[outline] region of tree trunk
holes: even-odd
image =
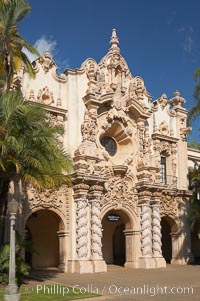
[[[11,76],[9,58],[8,56],[5,56],[5,63],[6,79],[6,90],[9,91],[10,91],[11,83]]]

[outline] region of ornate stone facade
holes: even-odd
[[[33,230],[35,212],[46,212],[46,217],[52,210],[59,218],[57,232],[59,240],[60,268],[64,271],[84,273],[107,271],[107,263],[117,263],[134,268],[149,268],[164,267],[168,258],[165,254],[165,236],[172,241],[170,262],[185,264],[191,253],[190,242],[190,229],[185,218],[188,208],[187,204],[190,194],[187,181],[187,164],[188,158],[186,136],[189,129],[186,125],[187,111],[183,106],[185,101],[176,90],[171,100],[164,94],[156,100],[152,101],[152,97],[146,88],[142,78],[131,74],[127,63],[120,53],[119,40],[115,30],[112,31],[109,50],[99,63],[92,59],[88,59],[82,64],[80,69],[73,70],[69,69],[59,76],[56,73],[56,65],[47,51],[33,63],[36,74],[35,79],[30,79],[23,69],[20,73],[23,94],[31,101],[41,102],[49,112],[50,122],[61,125],[66,132],[60,139],[63,145],[74,159],[73,188],[62,187],[57,191],[44,191],[40,192],[30,187],[23,195],[23,212],[20,231],[24,231],[26,224]],[[187,257],[182,251],[183,244],[187,249]],[[195,154],[190,150],[190,159]],[[200,154],[196,152],[196,158],[200,158]]]

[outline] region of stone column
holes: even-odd
[[[152,257],[152,221],[150,204],[151,192],[147,191],[141,191],[143,192],[139,192],[139,200],[140,214],[139,218],[140,228],[140,239],[141,253],[141,257],[139,258],[138,265],[139,268],[153,268],[155,267],[155,263]]]
[[[88,226],[87,211],[87,201],[85,196],[78,200],[77,205],[77,220],[76,229],[77,237],[76,241],[77,245],[77,250],[78,258],[81,259],[87,259],[88,257],[88,236],[87,238],[88,233],[87,224]]]
[[[135,231],[131,229],[128,229],[124,230],[126,246],[126,261],[124,266],[130,268],[137,268],[137,259],[139,251],[139,247],[140,233],[139,231]]]
[[[58,234],[59,242],[59,264],[58,268],[60,272],[67,272],[66,257],[67,252],[66,247],[66,238],[68,235],[64,230],[60,230],[56,233]]]
[[[179,211],[179,217],[181,220],[180,229],[181,227],[181,239],[179,239],[179,257],[182,258],[182,263],[185,264],[190,264],[194,262],[194,258],[191,249],[191,226],[189,221],[188,218],[190,208],[186,198],[180,198],[179,201],[178,209]]]
[[[76,244],[77,256],[77,260],[74,267],[74,272],[83,273],[88,273],[92,272],[92,266],[90,261],[89,260],[90,253],[89,250],[90,246],[89,245],[88,220],[89,222],[88,209],[89,211],[88,202],[88,197],[89,185],[82,183],[74,186],[74,190],[75,194],[74,197],[76,204]]]
[[[152,257],[152,241],[151,222],[151,210],[149,201],[147,201],[142,204],[141,205],[141,214],[140,218],[141,230],[141,253],[143,257]]]
[[[188,256],[185,256],[188,251],[189,258],[189,259],[191,263],[193,262],[193,260],[191,252],[189,252],[190,250],[187,249],[184,243],[186,233],[177,232],[173,232],[171,233],[172,249],[172,255],[171,264],[175,264],[184,265],[188,263],[186,260]]]
[[[185,264],[185,262],[183,258],[180,258],[179,251],[180,251],[179,244],[181,245],[180,242],[182,243],[181,234],[180,232],[173,232],[171,233],[172,247],[172,255],[171,264]]]
[[[160,207],[160,201],[159,201],[161,194],[158,192],[157,192],[153,194],[153,199],[155,199],[151,202],[152,212],[152,249],[153,257],[155,261],[156,265],[156,267],[166,267],[166,263],[162,255],[162,251],[161,246],[162,246],[161,237],[162,237],[161,232],[161,226]]]
[[[162,257],[162,253],[161,246],[162,245],[161,240],[161,226],[160,221],[161,223],[160,212],[160,206],[159,202],[156,202],[152,204],[152,245],[153,257]]]
[[[102,272],[107,271],[107,266],[102,256],[102,225],[101,220],[100,201],[100,197],[103,191],[103,187],[98,185],[92,185],[90,189],[90,195],[89,197],[91,205],[91,259],[93,263],[94,272]]]

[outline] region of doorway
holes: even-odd
[[[27,238],[31,241],[33,252],[28,251],[30,250],[25,250],[25,258],[27,263],[31,265],[32,268],[34,268],[58,267],[60,262],[59,257],[59,241],[58,232],[61,226],[62,222],[60,217],[56,213],[49,210],[39,210],[33,213],[27,220],[25,229],[26,229]]]
[[[102,243],[103,247],[102,249],[103,253],[103,257],[106,263],[109,264],[124,266],[128,258],[133,258],[132,254],[133,250],[131,247],[127,247],[127,244],[132,245],[130,242],[131,236],[127,240],[126,234],[126,230],[131,228],[130,218],[124,211],[120,210],[111,210],[105,214],[102,221],[103,232]]]

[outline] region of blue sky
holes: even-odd
[[[179,90],[182,97],[187,99],[186,108],[190,108],[195,102],[193,98],[194,81],[193,76],[195,69],[200,66],[200,20],[199,16],[200,6],[200,0],[170,0],[166,1],[156,0],[91,0],[59,0],[55,1],[43,0],[29,0],[32,10],[21,24],[19,29],[21,34],[41,51],[50,50],[60,72],[67,68],[79,68],[83,61],[89,57],[93,58],[98,62],[108,51],[112,28],[116,28],[120,43],[121,52],[128,64],[131,71],[134,76],[140,75],[144,79],[147,89],[152,95],[154,100],[159,97],[165,92],[170,100],[175,90]],[[197,121],[193,125],[193,133],[188,140],[194,139],[200,141]]]

